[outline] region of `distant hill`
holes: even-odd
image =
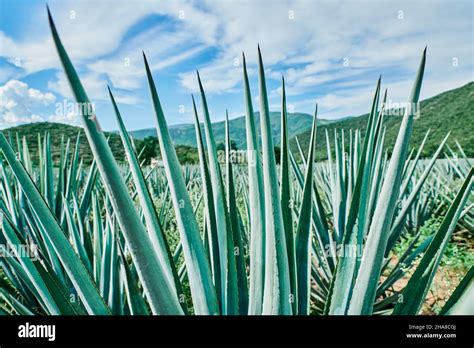
[[[455,140],[459,142],[468,157],[474,157],[474,81],[466,85],[440,94],[421,102],[420,115],[414,122],[414,127],[410,143],[411,146],[419,147],[428,129],[432,129],[423,151],[423,156],[428,156],[434,153],[445,135],[451,130],[448,144],[453,150],[457,151]],[[339,121],[319,126],[317,132],[316,158],[320,160],[327,158],[325,131],[328,131],[332,143],[335,129],[345,129],[345,135],[348,139],[350,129],[360,129],[364,133],[368,119],[368,114],[362,116],[349,118]],[[386,131],[385,144],[390,153],[393,148],[399,129],[402,117],[398,116],[385,116],[385,123]],[[296,136],[306,152],[309,145],[310,131],[306,131]],[[299,153],[294,138],[289,143],[295,154]]]
[[[11,137],[15,145],[17,135],[20,140],[25,136],[30,150],[31,157],[34,163],[38,161],[38,135],[42,136],[48,131],[52,140],[53,161],[58,163],[60,158],[61,144],[62,136],[66,142],[69,137],[71,143],[70,148],[73,152],[78,133],[80,137],[79,148],[80,157],[86,165],[92,163],[93,156],[86,138],[83,128],[60,123],[42,122],[26,124],[2,130],[6,137]],[[109,139],[109,145],[115,158],[119,162],[126,161],[125,153],[120,136],[114,132],[105,132],[106,137]],[[196,162],[198,157],[197,149],[191,147],[178,145],[176,148],[178,158],[182,163],[187,162]],[[137,149],[140,149],[145,144],[145,140],[135,140],[134,142]],[[152,157],[159,151],[158,147],[153,141],[151,144],[153,146]]]
[[[172,126],[169,129],[171,137],[175,144],[187,145],[195,147],[196,143],[195,128],[194,124],[181,124]],[[312,115],[301,113],[290,113],[288,116],[288,132],[290,137],[296,135],[311,129]],[[239,149],[246,149],[246,139],[245,116],[240,117],[229,120],[230,134],[231,138]],[[281,116],[281,112],[270,112],[273,138],[276,145],[280,143],[281,131],[280,133]],[[216,143],[223,143],[225,140],[225,124],[222,120],[221,122],[212,123]],[[157,137],[155,128],[149,128],[140,130],[132,131],[131,134],[135,139],[143,139],[149,136]],[[260,128],[259,123],[260,115],[257,111],[255,115],[258,133],[260,134]],[[326,124],[332,122],[327,120],[321,120],[319,124]]]
[[[39,122],[35,123],[25,124],[18,126],[9,128],[2,130],[5,136],[10,136],[15,139],[18,136],[20,140],[25,135],[32,159],[35,163],[38,159],[38,135],[44,136],[45,132],[49,132],[51,138],[53,155],[53,161],[57,162],[60,158],[61,144],[61,140],[64,135],[64,142],[69,138],[71,143],[70,147],[73,152],[78,134],[80,135],[79,150],[80,155],[86,164],[90,164],[93,157],[88,144],[83,128],[60,123],[44,122]],[[121,140],[119,135],[114,133],[106,133],[106,136],[109,137],[109,143],[115,158],[119,161],[124,161],[125,155]]]
[[[421,115],[414,123],[414,129],[411,140],[411,146],[419,146],[427,130],[431,127],[431,132],[422,155],[427,156],[433,154],[444,136],[451,130],[451,135],[448,143],[456,152],[455,139],[459,142],[469,157],[474,157],[474,81],[464,86],[445,92],[421,102]],[[27,124],[2,130],[7,137],[11,136],[14,144],[17,134],[20,138],[25,136],[28,142],[33,161],[38,161],[38,134],[50,133],[53,146],[53,159],[58,162],[60,154],[61,137],[70,138],[73,148],[77,135],[80,134],[80,154],[86,164],[91,163],[93,157],[82,128],[59,123],[40,122]],[[359,129],[364,133],[367,122],[368,114],[356,117],[350,117],[334,121],[318,120],[317,145],[316,157],[320,160],[327,158],[326,149],[325,131],[329,131],[331,142],[335,129],[344,129],[347,138],[351,129]],[[179,160],[183,162],[196,162],[198,157],[195,145],[195,135],[194,124],[184,124],[170,127],[170,132],[175,144]],[[310,128],[313,116],[301,113],[297,113],[288,115],[290,145],[294,153],[298,156],[295,138],[297,136],[304,150],[309,146]],[[155,157],[159,152],[155,128],[131,132],[135,140],[135,145],[139,149],[146,144],[153,149],[150,156]],[[245,149],[246,143],[245,117],[230,120],[231,137],[238,149]],[[390,152],[393,147],[402,119],[398,116],[386,116],[384,124],[387,130],[385,143]],[[117,132],[106,132],[114,156],[120,162],[126,160],[120,137]],[[273,137],[277,146],[280,141],[280,112],[271,112],[271,121]],[[218,122],[213,124],[217,144],[224,142],[224,122]],[[256,118],[259,123],[259,115],[257,111]],[[259,133],[261,128],[257,126]]]

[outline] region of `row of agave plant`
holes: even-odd
[[[468,158],[457,158],[448,153],[442,163],[439,159],[447,140],[446,136],[431,160],[420,160],[423,145],[409,154],[409,142],[414,120],[414,109],[406,109],[391,157],[384,148],[384,102],[380,103],[380,78],[377,84],[365,135],[358,131],[351,132],[348,145],[343,133],[336,132],[332,143],[327,133],[328,161],[315,165],[316,109],[308,151],[299,147],[298,161],[289,147],[284,79],[282,83],[281,125],[282,129],[280,166],[276,166],[262,58],[258,51],[261,142],[258,136],[245,61],[243,56],[244,101],[246,110],[247,166],[237,166],[233,164],[228,122],[226,129],[225,167],[220,164],[204,91],[198,74],[204,124],[203,132],[194,100],[195,127],[200,166],[180,166],[174,149],[152,75],[144,55],[145,68],[154,109],[163,168],[143,167],[127,132],[113,94],[109,90],[127,159],[122,165],[116,163],[95,114],[81,114],[86,136],[94,156],[94,163],[86,169],[79,157],[79,138],[74,149],[69,140],[62,145],[59,167],[54,168],[49,134],[39,138],[40,165],[33,165],[26,139],[7,138],[0,131],[0,147],[3,158],[0,162],[0,244],[10,246],[11,254],[0,259],[0,312],[8,314],[198,314],[249,315],[270,314],[418,314],[455,228],[473,229],[471,194],[473,170]],[[474,271],[471,267],[442,309],[441,314],[470,312],[469,299],[472,295]],[[89,104],[89,99],[60,40],[51,16],[48,12],[53,39],[77,102]],[[433,214],[443,214],[444,218],[437,232],[418,244],[419,228]],[[409,106],[418,102],[425,63],[425,49],[409,100]],[[413,240],[394,266],[390,264],[395,243],[410,233]],[[403,290],[394,292],[393,285],[410,272],[409,280]],[[22,253],[20,246],[34,246],[34,256]],[[454,186],[455,179],[463,182],[459,188]]]

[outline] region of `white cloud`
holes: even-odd
[[[45,106],[51,105],[56,99],[54,95],[50,93],[46,93],[30,87],[24,82],[16,80],[10,80],[4,85],[0,87],[0,126],[13,126],[20,123],[41,121],[42,117],[33,111],[35,108]]]
[[[92,103],[109,102],[110,100],[107,87],[108,79],[105,75],[95,71],[92,71],[81,75],[81,81]],[[64,73],[61,72],[56,74],[55,80],[48,82],[48,88],[58,94],[65,97],[66,100],[75,100],[68,81]],[[130,105],[138,102],[139,98],[129,93],[113,91],[115,98],[117,102]]]
[[[164,1],[166,2],[116,0],[112,7],[109,2],[70,1],[60,0],[51,0],[49,4],[58,30],[69,55],[76,65],[85,64],[96,62],[103,56],[111,55],[122,60],[130,53],[141,55],[141,50],[163,52],[167,49],[172,52],[175,46],[189,45],[190,41],[211,45],[215,43],[215,29],[217,20],[211,18],[202,10],[189,1]],[[12,65],[19,59],[24,74],[30,74],[50,68],[61,68],[51,37],[50,31],[47,25],[40,25],[32,35],[25,35],[15,41],[0,30],[0,40],[2,44],[2,51],[0,57],[5,57]],[[143,19],[152,15],[163,16],[162,20],[155,21],[154,25],[146,30],[124,40],[126,34]],[[165,35],[161,24],[165,22],[165,17],[179,22],[172,34]],[[37,16],[42,20],[38,23],[46,23],[46,10],[37,12]],[[177,56],[176,62],[186,58]],[[167,64],[173,64],[173,60],[169,60]]]
[[[375,91],[376,80],[364,86],[334,91],[326,94],[314,100],[304,100],[293,103],[296,110],[314,108],[314,103],[318,102],[318,113],[321,118],[328,119],[334,119],[343,116],[358,116],[369,112]],[[473,80],[467,76],[459,76],[457,74],[451,78],[433,79],[423,82],[420,100],[436,95],[441,91],[445,91],[462,86]],[[382,76],[382,94],[387,88],[387,97],[389,104],[398,104],[407,102],[408,97],[414,81],[414,76],[400,81],[385,81]]]
[[[217,94],[235,92],[235,88],[242,78],[242,72],[241,67],[234,65],[234,60],[236,57],[224,59],[219,62],[216,61],[214,65],[207,66],[199,70],[201,81],[207,94]],[[183,87],[193,92],[198,92],[199,88],[196,71],[192,71],[186,73],[180,74],[181,83]]]
[[[285,75],[288,96],[296,111],[312,112],[316,95],[320,97],[321,117],[326,118],[356,114],[367,111],[372,95],[373,86],[379,73],[389,82],[389,96],[392,89],[401,88],[400,96],[409,87],[424,46],[428,44],[428,56],[425,83],[421,95],[427,97],[443,91],[446,86],[458,86],[473,79],[472,18],[473,3],[468,1],[447,2],[419,0],[415,3],[407,0],[398,2],[363,0],[327,1],[294,0],[284,1],[230,1],[206,0],[201,2],[189,1],[142,1],[116,0],[112,5],[107,1],[102,2],[50,0],[50,5],[61,38],[81,76],[81,80],[93,102],[108,101],[107,84],[112,86],[118,102],[132,104],[142,101],[131,92],[146,87],[141,53],[144,48],[153,71],[157,71],[194,58],[207,49],[213,50],[206,62],[199,61],[178,75],[181,87],[186,91],[197,91],[195,68],[199,69],[206,93],[223,95],[240,92],[242,77],[241,67],[234,64],[245,50],[251,80],[256,76],[257,44],[261,45],[268,80],[275,82]],[[61,69],[47,25],[39,25],[34,35],[24,35],[14,40],[1,31],[2,51],[0,55],[13,64],[18,57],[21,63],[18,69],[0,67],[0,82],[53,68]],[[67,98],[71,98],[69,87],[62,72],[56,74],[47,87]],[[272,105],[277,105],[279,92],[279,88],[269,91]],[[36,22],[45,23],[46,12],[39,11]],[[452,64],[455,57],[460,65],[454,70]],[[150,25],[140,26],[146,20],[151,18]],[[342,65],[346,57],[350,66]]]
[[[448,80],[456,86],[473,79],[472,22],[470,14],[473,4],[468,2],[446,3],[438,1],[425,2],[349,1],[313,2],[303,1],[274,2],[270,5],[266,2],[224,2],[208,1],[209,17],[217,18],[220,37],[217,45],[219,54],[199,69],[207,93],[221,93],[234,92],[241,81],[241,70],[232,68],[233,59],[240,56],[242,50],[246,52],[248,67],[255,67],[257,42],[261,45],[267,77],[279,82],[282,72],[285,76],[288,96],[321,95],[322,104],[330,105],[329,101],[341,95],[344,99],[339,101],[338,116],[359,113],[363,107],[349,104],[364,97],[357,94],[362,90],[372,90],[379,73],[388,75],[388,80],[401,82],[408,86],[417,68],[423,47],[428,44],[428,55],[425,86],[434,86],[423,89],[422,96],[428,97],[443,91],[440,81]],[[182,87],[195,91],[197,87],[194,71],[180,74]],[[307,111],[313,109],[314,100],[294,102],[296,108],[305,105]],[[455,56],[459,62],[458,72],[453,72],[452,61]],[[269,97],[277,98],[279,93],[277,89]],[[370,107],[371,91],[366,99]],[[348,66],[343,66],[346,57]],[[331,111],[331,118],[337,115]]]

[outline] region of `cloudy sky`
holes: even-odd
[[[141,53],[146,51],[169,125],[192,122],[191,94],[196,93],[197,83],[195,70],[199,70],[207,94],[212,120],[223,120],[227,108],[232,118],[243,114],[241,52],[246,54],[256,109],[258,100],[256,71],[257,45],[261,46],[267,77],[267,87],[272,111],[279,108],[281,75],[286,76],[289,111],[311,113],[318,101],[320,117],[330,119],[365,113],[369,109],[375,83],[379,75],[392,103],[405,102],[423,49],[428,46],[426,74],[422,90],[423,99],[474,80],[473,4],[471,0],[366,1],[358,0],[334,1],[309,0],[293,1],[264,0],[252,1],[237,0],[205,1],[149,0],[48,0],[59,34],[95,106],[102,127],[107,130],[117,129],[107,92],[108,84],[115,93],[127,127],[131,130],[154,126],[154,122]],[[71,93],[52,42],[47,21],[45,0],[1,0],[0,5],[0,128],[33,121],[54,121],[79,124],[78,120],[71,107]]]

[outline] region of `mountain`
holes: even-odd
[[[454,140],[459,142],[467,156],[474,157],[474,81],[464,86],[440,94],[421,102],[420,117],[415,119],[413,132],[410,144],[416,147],[420,145],[427,130],[432,129],[424,148],[423,155],[428,156],[434,153],[439,144],[447,132],[452,131],[447,144],[455,151],[458,151]],[[93,158],[83,128],[59,123],[40,122],[27,124],[2,130],[7,137],[11,137],[12,143],[16,145],[16,136],[26,137],[33,161],[38,161],[38,136],[49,132],[51,136],[53,156],[54,161],[59,161],[61,139],[63,135],[65,139],[70,138],[72,151],[74,147],[77,135],[80,134],[79,152],[85,164],[90,164]],[[360,116],[341,119],[334,121],[318,120],[317,145],[316,157],[320,160],[327,158],[325,133],[327,129],[332,142],[335,129],[344,129],[347,140],[351,129],[360,129],[363,134],[367,123],[368,114]],[[195,143],[195,134],[194,125],[190,124],[171,126],[170,133],[175,142],[175,146],[180,162],[196,162],[198,157],[196,148],[192,147]],[[295,139],[296,135],[305,152],[308,149],[312,116],[300,113],[288,114],[290,145],[294,154],[298,153]],[[142,130],[131,132],[135,139],[135,143],[137,150],[146,145],[151,151],[145,151],[147,159],[160,156],[157,138],[146,138],[152,136],[156,137],[156,132],[154,128]],[[394,145],[402,117],[398,116],[385,116],[384,124],[386,131],[385,143],[390,153]],[[230,120],[231,136],[239,149],[244,149],[246,144],[245,117],[241,117]],[[116,132],[106,132],[114,157],[120,162],[126,160],[120,137]],[[276,146],[280,141],[280,112],[271,112],[272,131]],[[224,142],[224,122],[218,122],[213,124],[217,144]],[[256,113],[257,122],[259,122],[259,113]]]
[[[86,164],[91,164],[93,157],[86,138],[83,128],[60,123],[44,122],[38,122],[36,123],[31,123],[5,129],[1,130],[8,139],[9,135],[14,140],[17,136],[21,140],[24,135],[28,145],[33,162],[37,162],[39,157],[38,150],[38,135],[44,136],[47,131],[50,135],[52,146],[53,162],[59,162],[60,156],[62,136],[66,142],[69,137],[71,143],[70,148],[73,152],[78,134],[80,135],[79,148],[79,152],[80,156]],[[115,158],[119,161],[124,161],[125,154],[119,134],[105,132],[107,137],[109,137],[109,144],[113,153]]]
[[[27,141],[33,163],[38,163],[39,156],[38,151],[38,135],[43,136],[47,131],[50,135],[52,146],[52,153],[54,162],[59,164],[62,136],[65,142],[70,138],[70,151],[74,151],[78,133],[80,137],[79,146],[79,157],[88,165],[93,161],[93,156],[86,138],[83,128],[60,123],[42,122],[37,122],[13,127],[2,130],[6,137],[11,139],[13,144],[16,144],[17,136],[20,141],[24,135]],[[126,161],[125,153],[120,136],[115,132],[104,132],[109,141],[109,145],[115,158],[118,162],[122,162]],[[197,149],[187,146],[178,145],[175,147],[179,159],[181,163],[190,162],[196,162],[198,158]],[[145,159],[149,162],[150,158],[159,157],[159,150],[157,138],[150,142],[138,139],[134,142],[139,153],[142,146],[146,145],[150,150],[145,152]]]
[[[170,135],[175,144],[187,145],[195,147],[196,143],[195,128],[194,124],[182,124],[169,127]],[[312,116],[304,113],[288,113],[288,132],[290,137],[311,129]],[[246,143],[245,115],[237,118],[229,120],[230,134],[231,138],[239,149],[245,149]],[[279,144],[281,135],[280,131],[281,117],[281,112],[270,112],[270,116],[272,128],[273,137],[275,144]],[[212,123],[216,143],[223,143],[225,140],[225,121]],[[155,128],[149,128],[140,130],[132,131],[131,134],[135,139],[143,139],[149,136],[157,137]],[[258,133],[260,134],[260,128],[259,123],[260,115],[257,111],[255,115]],[[330,123],[332,121],[326,120],[320,120],[320,124]]]
[[[454,151],[458,151],[455,140],[457,140],[468,157],[474,157],[474,81],[463,86],[440,94],[420,102],[420,117],[415,119],[410,145],[415,147],[419,147],[428,129],[432,129],[423,150],[423,156],[429,156],[434,153],[447,132],[451,132],[447,143]],[[345,139],[349,139],[349,129],[359,129],[364,133],[368,119],[368,114],[346,119],[319,126],[318,124],[316,152],[316,158],[320,160],[327,158],[325,131],[327,130],[331,141],[333,143],[335,129],[345,129]],[[396,139],[402,118],[401,116],[390,116],[386,115],[384,123],[386,130],[385,143],[390,154]],[[309,148],[310,130],[301,134],[297,135],[298,140],[305,152]],[[298,149],[294,138],[290,140],[291,150],[298,155]]]

